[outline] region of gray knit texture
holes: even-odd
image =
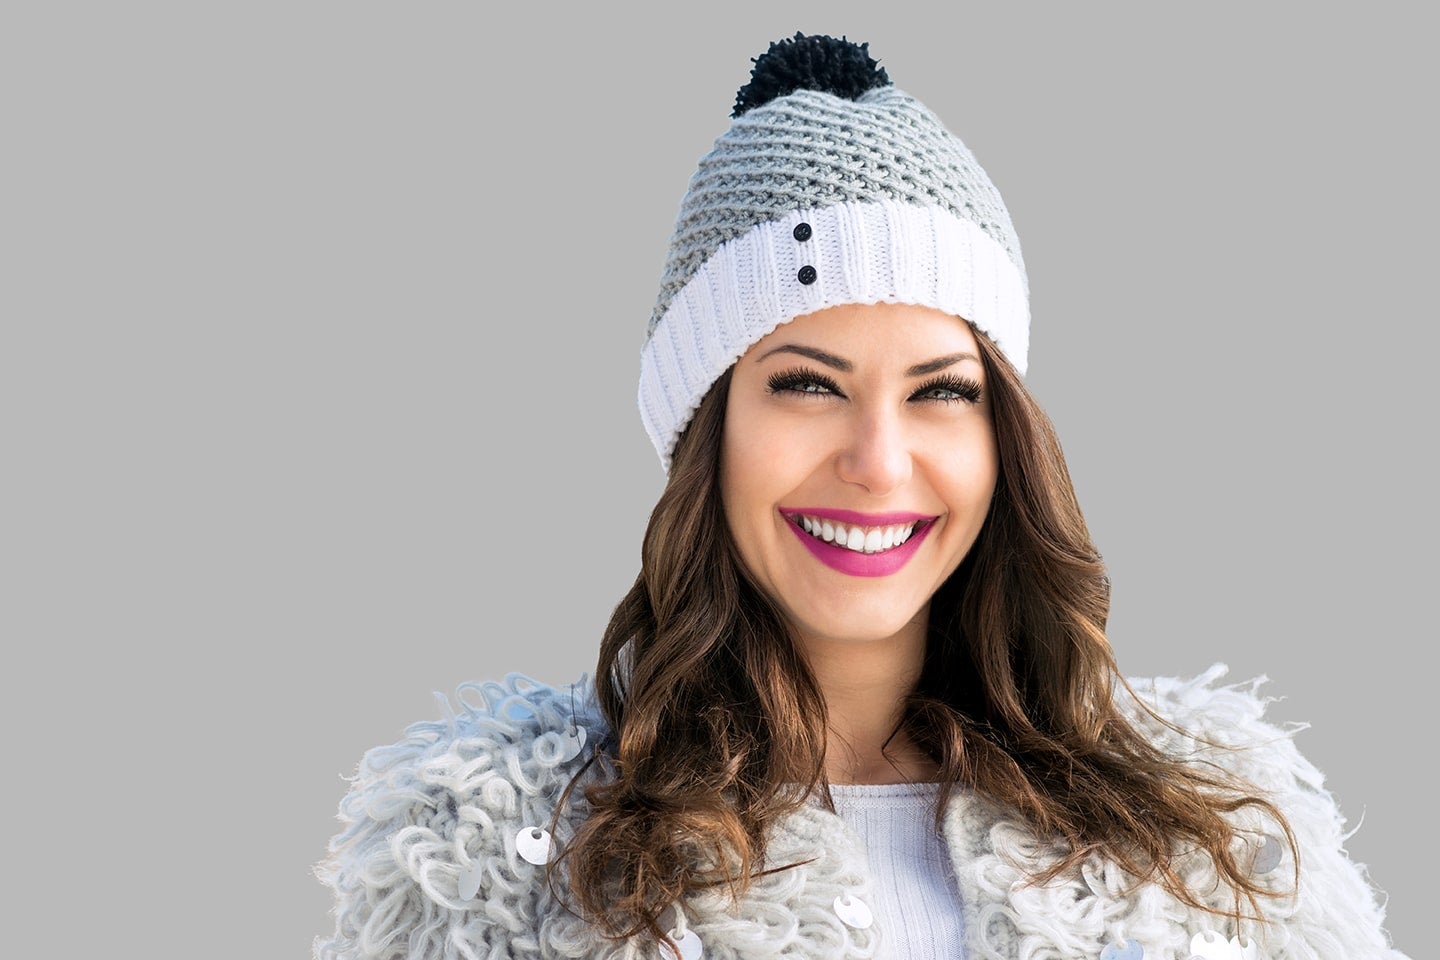
[[[870,89],[855,101],[814,90],[799,90],[756,107],[736,118],[701,160],[681,203],[662,276],[660,292],[647,328],[646,342],[675,296],[722,243],[791,211],[890,198],[925,206],[938,206],[972,221],[1004,248],[1029,288],[1018,239],[1001,196],[971,152],[925,105],[892,85]]]

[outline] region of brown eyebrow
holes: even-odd
[[[783,344],[768,351],[756,359],[757,363],[774,354],[781,353],[792,353],[805,356],[842,372],[852,372],[853,364],[849,361],[820,349],[798,344]],[[963,352],[940,357],[911,366],[905,372],[908,377],[916,377],[926,375],[965,360],[969,360],[979,363],[978,357],[974,353]]]

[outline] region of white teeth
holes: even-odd
[[[857,552],[874,553],[890,549],[906,542],[913,533],[917,522],[870,528],[846,525],[822,518],[814,518],[801,515],[798,520],[803,529],[813,536]]]

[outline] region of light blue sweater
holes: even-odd
[[[880,785],[832,785],[830,789],[837,814],[862,840],[869,870],[874,880],[873,912],[878,923],[893,933],[893,960],[962,960],[965,956],[962,908],[958,884],[942,835],[935,830],[933,807],[940,785],[935,783]]]

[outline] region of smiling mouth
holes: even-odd
[[[903,523],[880,526],[865,526],[845,523],[826,518],[800,514],[791,514],[788,519],[812,538],[836,547],[863,554],[873,554],[882,553],[900,547],[918,531],[931,524],[933,520],[918,519]]]

